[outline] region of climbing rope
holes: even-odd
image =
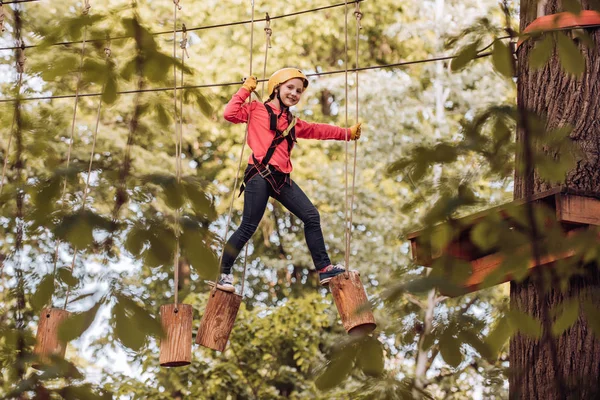
[[[271,37],[273,32],[270,26],[271,19],[268,13],[266,13],[265,23],[265,27],[264,29],[266,36],[265,50],[265,54],[263,66],[263,75],[261,91],[261,99],[265,98],[264,97],[264,91],[266,79],[266,72],[268,56],[268,49],[272,47],[271,42]]]
[[[240,154],[237,170],[235,176],[232,192],[224,238],[226,244],[226,242],[231,220],[233,205],[240,172],[246,143],[248,135],[248,131],[251,114],[251,109],[249,106],[248,122],[246,125],[245,134]],[[254,0],[251,0],[251,27],[250,44],[249,77],[251,77],[253,71],[252,67],[253,59],[254,25],[255,5]],[[220,268],[226,247],[224,243],[219,262],[219,269],[213,288],[213,296],[215,295],[217,288],[217,284],[220,274]],[[243,297],[245,282],[245,277],[247,266],[246,259],[248,258],[244,256],[244,268],[242,278],[241,294]],[[251,94],[247,100],[250,104],[252,100]],[[246,250],[246,256],[247,254],[247,248]]]
[[[81,202],[81,213],[85,210],[92,172],[93,161],[95,156],[95,150],[97,141],[97,137],[100,120],[102,104],[102,99],[99,99],[97,109],[96,121],[93,135],[89,162],[84,190]],[[105,53],[105,58],[107,65],[111,56],[110,43],[109,41],[104,49]],[[78,253],[75,247],[70,269],[71,273],[73,273],[76,262],[76,258]],[[68,303],[68,299],[70,295],[71,287],[68,285],[63,308],[65,310]],[[106,81],[101,89],[104,91],[106,86]]]
[[[356,19],[356,38],[355,43],[356,45],[355,50],[356,54],[355,75],[356,102],[355,119],[357,124],[359,121],[359,77],[357,69],[359,65],[359,33],[362,28],[361,25],[361,20],[363,15],[360,9],[360,3],[355,3],[355,10],[354,14]],[[357,164],[357,149],[358,141],[354,141],[354,154],[353,161],[352,184],[352,191],[350,204],[349,227],[347,250],[349,252],[351,243],[353,220],[353,209],[355,193],[356,170]]]
[[[15,66],[17,73],[17,78],[16,86],[17,94],[20,94],[26,58],[24,54],[24,44],[21,35],[20,18],[17,14],[15,17],[17,20],[15,32],[17,38],[17,42],[20,42],[20,46],[18,46],[15,58]],[[4,156],[4,161],[2,171],[2,175],[0,178],[0,196],[2,193],[9,157],[12,138],[16,133],[14,130],[17,118],[20,118],[20,110],[21,104],[19,99],[15,104],[15,110],[9,134],[9,138]],[[0,281],[4,283],[4,260],[0,260]],[[22,213],[21,209],[22,205],[18,194],[17,205],[17,216],[20,222],[19,217]],[[19,159],[20,155],[19,149],[17,148],[17,158],[18,176],[20,176],[20,172],[21,164]],[[17,234],[21,233],[21,238],[23,229],[20,224],[17,229]],[[20,122],[17,128],[20,132]],[[19,146],[19,140],[17,140],[17,147]],[[16,241],[20,244],[20,239]]]
[[[344,14],[345,14],[344,30],[345,38],[345,60],[344,64],[345,68],[345,125],[345,163],[344,167],[345,177],[345,193],[344,216],[345,214],[344,222],[345,230],[344,228],[345,248],[345,266],[346,270],[349,270],[349,242],[350,244],[349,233],[350,228],[349,224],[348,202],[349,198],[348,193],[348,158],[349,154],[348,145],[348,126],[349,128],[348,119],[348,8],[347,6],[349,1],[345,0]]]
[[[74,104],[72,121],[68,147],[66,165],[66,169],[69,169],[72,151],[72,147],[74,139],[74,132],[78,106],[80,83],[81,81],[86,43],[87,29],[87,25],[84,25],[83,38],[80,56],[80,63],[76,83],[75,99]],[[59,238],[56,241],[54,261],[53,271],[53,275],[56,274],[59,255],[59,247],[61,242]],[[60,202],[63,211],[65,208],[65,199],[67,187],[67,176],[63,180],[63,185]],[[87,15],[90,9],[89,0],[86,0],[84,8],[82,12],[83,15]],[[77,248],[75,247],[73,252],[77,253]]]
[[[20,94],[22,83],[22,79],[24,71],[24,65],[26,60],[25,53],[25,49],[22,41],[20,49],[18,47],[16,58],[17,82],[17,94],[21,95]],[[2,174],[0,178],[0,196],[2,193],[5,179],[12,140],[14,127],[16,120],[16,113],[14,113],[11,128],[9,132],[9,137],[4,157],[4,161],[3,165]]]
[[[177,185],[181,183],[182,165],[181,157],[182,151],[182,110],[183,102],[181,98],[180,102],[179,113],[177,106],[178,99],[177,94],[177,68],[175,62],[177,58],[177,10],[181,10],[180,0],[173,0],[174,8],[173,43],[174,79],[174,87],[173,91],[174,99],[174,115],[175,151],[175,164]],[[179,220],[181,212],[179,207],[175,212],[175,237],[176,241],[174,255],[174,297],[175,309],[177,312],[179,284],[179,270],[180,248],[180,231]],[[184,59],[185,47],[187,43],[187,34],[185,26],[183,24],[182,39],[179,46],[182,50],[182,62]],[[181,83],[183,87],[183,65],[182,63],[181,76]]]
[[[20,46],[17,47],[16,52],[16,60],[17,82],[17,94],[20,95],[25,65],[26,58],[25,53],[25,48],[24,41],[20,38]],[[15,111],[11,125],[11,128],[9,132],[9,137],[5,153],[3,166],[2,170],[2,174],[0,178],[0,195],[2,194],[7,168],[11,144],[12,142],[13,132],[16,120],[16,113]],[[4,20],[4,12],[2,8],[2,20],[2,24]],[[19,97],[18,101],[22,100]],[[3,24],[2,28],[4,30]]]

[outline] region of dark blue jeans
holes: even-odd
[[[325,245],[320,223],[320,216],[316,208],[298,185],[293,180],[291,186],[285,185],[281,190],[279,196],[274,192],[270,184],[261,176],[257,173],[246,185],[244,196],[244,203],[242,221],[240,226],[229,239],[226,245],[221,265],[221,272],[229,274],[234,263],[241,250],[255,232],[264,214],[269,198],[272,197],[277,200],[304,223],[305,238],[316,269],[321,269],[331,264]]]

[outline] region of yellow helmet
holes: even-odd
[[[268,81],[268,96],[270,97],[274,91],[279,85],[288,81],[295,78],[299,78],[303,80],[304,85],[304,89],[306,89],[308,85],[308,80],[303,72],[296,68],[284,68],[279,70],[272,74]]]

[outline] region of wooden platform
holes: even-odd
[[[508,255],[505,248],[503,252],[498,245],[490,247],[477,245],[473,235],[486,231],[481,229],[478,233],[474,231],[479,224],[483,224],[487,221],[494,223],[502,223],[505,229],[505,235],[508,229],[512,233],[510,238],[515,244],[512,254],[526,254],[530,248],[526,208],[528,202],[532,202],[537,216],[542,216],[544,229],[540,229],[539,235],[540,239],[538,248],[547,249],[540,254],[539,263],[532,259],[528,263],[528,269],[551,263],[575,255],[575,250],[549,245],[546,241],[548,232],[554,232],[558,229],[567,238],[592,226],[600,226],[600,194],[569,190],[565,188],[557,188],[538,194],[528,199],[519,200],[440,225],[406,235],[411,243],[412,256],[417,264],[439,269],[440,260],[445,259],[467,261],[471,267],[471,274],[463,281],[464,294],[486,287],[486,279],[502,265]],[[496,284],[512,280],[512,276],[509,274],[494,278]]]

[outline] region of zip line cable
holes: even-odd
[[[264,17],[263,19],[238,21],[234,22],[209,25],[191,28],[187,28],[187,31],[205,30],[238,25],[251,24],[257,22],[268,21]],[[337,3],[335,4],[298,11],[291,13],[270,17],[270,20],[279,19],[325,10],[338,7],[345,6],[345,3]],[[87,43],[109,40],[113,41],[131,38],[134,36],[126,35],[107,38],[88,39]],[[79,44],[83,41],[79,40],[80,41],[68,41],[52,43],[48,46],[54,46]],[[172,30],[168,31],[163,31],[151,33],[154,36],[172,34]],[[0,49],[0,51],[7,50],[15,50],[15,47],[5,47]],[[27,48],[32,48],[39,47],[39,44],[38,44],[24,46]],[[352,0],[347,3],[356,3],[365,1],[367,0]],[[39,0],[28,0],[31,1],[41,1]],[[181,33],[181,30],[176,31]],[[9,4],[5,2],[4,4]]]
[[[410,61],[356,68],[349,68],[347,72],[358,72],[362,71],[401,67],[406,66],[453,59],[457,56],[445,56],[433,58]],[[223,87],[237,85],[241,85],[240,81],[234,82],[218,83],[184,86],[178,86],[177,90],[182,90],[217,87]],[[116,94],[127,94],[153,92],[172,91],[174,87],[166,87],[162,88],[155,88],[120,91]],[[21,98],[20,101],[45,100],[75,98],[74,94],[65,95],[45,96]],[[345,73],[345,69],[332,71],[311,73],[306,74],[307,77],[327,76],[336,74]],[[102,95],[102,93],[89,93],[85,94],[79,94],[79,97],[93,97]],[[493,53],[489,52],[475,56],[474,59],[484,58],[489,56]],[[15,102],[17,98],[9,98],[7,99],[0,99],[0,103]],[[256,82],[264,82],[265,80],[261,79]]]
[[[248,121],[246,125],[244,138],[241,149],[238,166],[236,171],[228,214],[227,222],[225,228],[223,249],[222,250],[220,256],[217,275],[213,284],[212,296],[214,296],[216,292],[221,270],[220,270],[226,249],[227,237],[232,217],[232,211],[240,172],[245,148],[247,142],[251,112],[251,108],[249,107]],[[255,4],[254,0],[251,0],[251,22],[250,35],[249,58],[249,77],[252,77],[253,69],[253,56]],[[246,270],[247,268],[247,252],[248,246],[246,243],[246,251],[244,259],[244,268],[241,283],[241,294],[243,297],[244,291]],[[252,94],[251,92],[248,98],[248,103],[251,104],[252,100]]]
[[[38,2],[42,0],[14,0],[12,1],[0,1],[1,4],[6,5],[11,4],[15,4],[17,5],[23,3]]]

